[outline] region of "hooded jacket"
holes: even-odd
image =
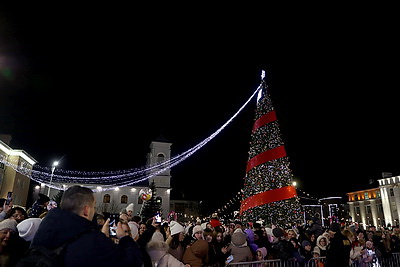
[[[232,263],[243,262],[248,262],[253,260],[254,256],[250,248],[247,243],[247,237],[245,233],[241,230],[240,229],[236,229],[232,236],[231,240],[231,244],[228,249],[233,257]]]
[[[66,267],[71,266],[75,267],[82,266],[86,267],[95,266],[133,266],[138,267],[142,266],[142,254],[137,244],[131,237],[127,236],[120,239],[118,245],[100,231],[95,229],[95,223],[74,213],[57,208],[52,208],[42,221],[32,241],[31,246],[39,245],[51,249],[57,248],[69,240],[74,239],[68,243],[64,251],[64,262]]]
[[[208,254],[209,246],[207,241],[202,239],[199,239],[194,242],[190,247],[187,247],[185,251],[182,259],[183,263],[188,264],[192,267],[202,267],[206,259]]]
[[[327,252],[327,247],[329,243],[329,242],[328,238],[323,235],[321,235],[317,237],[316,245],[320,250],[320,256],[322,257],[326,256]],[[320,240],[323,238],[325,238],[326,242],[326,244],[327,245],[323,246],[320,244]]]
[[[146,250],[150,257],[152,262],[152,266],[163,267],[184,267],[185,265],[180,261],[175,258],[175,257],[168,253],[169,247],[169,246],[165,241],[161,240],[157,240],[156,238],[152,238],[152,239],[146,246]],[[162,236],[161,232],[160,235]]]

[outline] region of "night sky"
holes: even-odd
[[[209,14],[206,23],[203,15],[176,15],[146,10],[146,20],[136,16],[142,12],[129,10],[122,6],[58,7],[33,3],[21,6],[3,6],[0,11],[0,133],[13,135],[11,147],[24,150],[35,158],[40,166],[51,166],[53,161],[62,158],[59,168],[73,170],[117,170],[144,166],[150,142],[161,134],[171,142],[173,155],[183,152],[207,138],[237,112],[259,85],[261,70],[266,70],[267,80],[293,174],[301,190],[315,197],[335,196],[376,186],[368,181],[381,178],[381,172],[391,172],[396,175],[400,172],[400,143],[397,131],[400,111],[398,107],[399,61],[398,44],[389,19],[361,24],[348,16],[337,24],[321,15],[318,21],[300,20],[286,14],[294,23],[282,24],[265,21],[245,24],[241,21]],[[239,115],[221,133],[195,154],[172,169],[172,198],[198,199],[215,209],[226,203],[242,188],[256,104],[255,96]]]

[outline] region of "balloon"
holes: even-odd
[[[143,189],[142,188],[139,192],[139,194],[140,198],[144,201],[150,200],[152,196],[152,192],[151,189],[147,188]]]

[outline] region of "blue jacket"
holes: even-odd
[[[52,249],[59,247],[65,242],[71,238],[78,235],[78,238],[70,242],[64,250],[64,262],[66,267],[71,266],[75,267],[82,266],[86,267],[95,266],[125,266],[142,267],[142,253],[138,245],[131,237],[127,236],[120,239],[118,245],[100,231],[95,229],[94,223],[74,213],[57,208],[53,208],[46,215],[40,225],[30,246],[40,245]]]

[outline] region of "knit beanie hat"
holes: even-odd
[[[29,218],[27,219],[26,219],[17,224],[17,228],[19,233],[19,236],[23,238],[24,240],[28,241],[32,241],[35,235],[35,234],[39,227],[41,222],[42,222],[42,219],[38,218]]]
[[[170,230],[171,235],[174,235],[178,233],[183,232],[185,231],[184,227],[179,223],[175,221],[171,221],[169,224]]]
[[[320,255],[320,250],[318,246],[315,246],[312,252],[313,253],[318,253],[316,254]]]
[[[0,222],[0,230],[9,229],[15,231],[13,232],[17,232],[17,221],[15,219],[9,218],[8,219],[4,219],[4,220]]]
[[[199,225],[197,225],[193,227],[192,234],[193,232],[192,236],[195,237],[195,233],[200,232],[200,231],[203,232],[203,228]]]
[[[242,247],[247,245],[247,240],[246,242],[247,237],[245,233],[240,229],[236,229],[232,235],[231,240],[232,244],[239,247]]]
[[[302,243],[302,247],[304,248],[306,246],[311,245],[309,241],[307,240],[303,240]]]
[[[134,208],[134,204],[132,203],[130,203],[126,208],[127,213],[128,211],[132,211],[133,213]]]

